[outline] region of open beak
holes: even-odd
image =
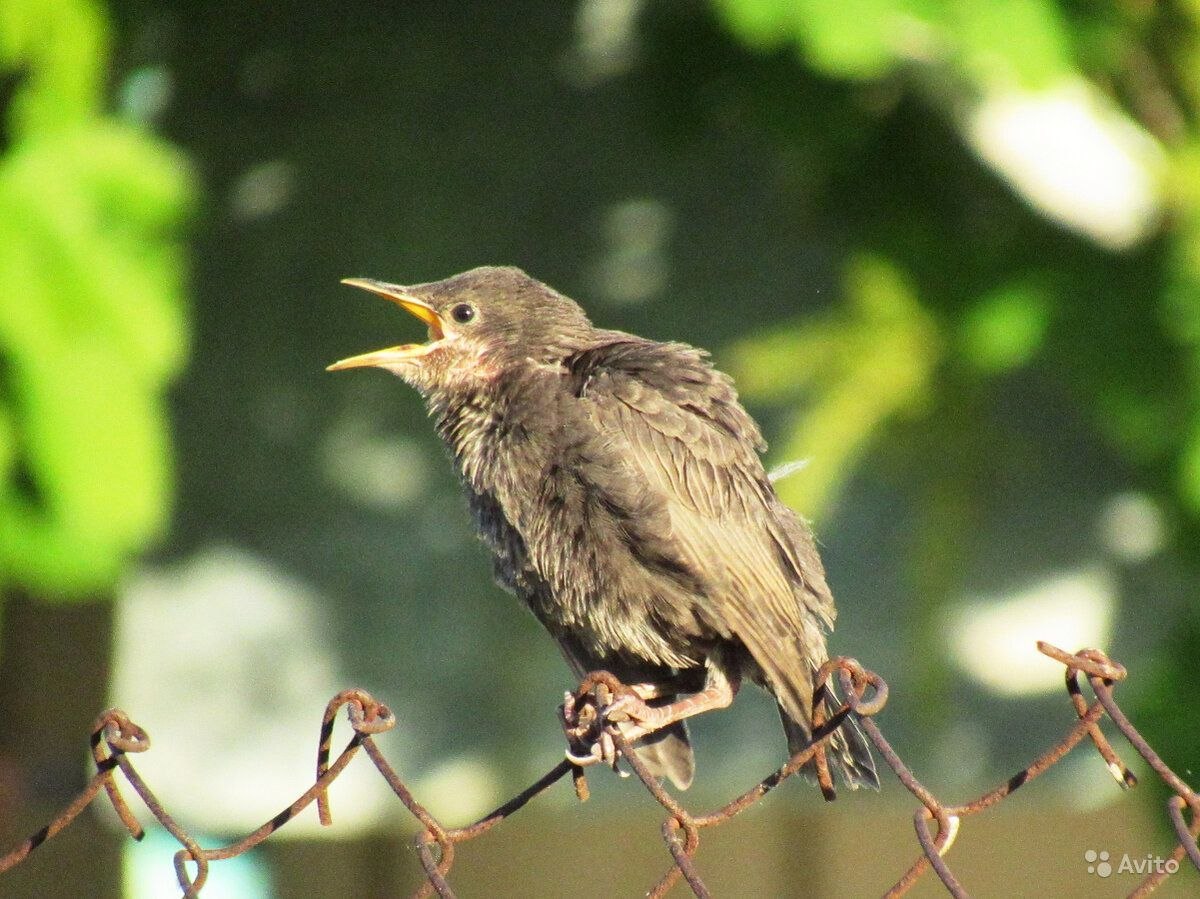
[[[430,351],[444,336],[443,324],[437,312],[430,306],[407,293],[406,288],[370,279],[346,278],[341,283],[367,290],[393,302],[429,326],[431,337],[430,343],[422,344],[405,344],[378,350],[340,360],[328,366],[326,370],[334,371],[358,367],[387,366],[420,358]]]

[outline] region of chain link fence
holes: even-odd
[[[726,825],[811,762],[825,798],[836,796],[825,754],[831,734],[846,717],[853,715],[901,784],[918,802],[913,819],[919,854],[884,895],[901,897],[931,870],[953,897],[969,896],[946,859],[965,819],[991,808],[1056,764],[1081,743],[1089,739],[1121,787],[1135,787],[1137,780],[1102,733],[1098,722],[1106,715],[1171,793],[1165,810],[1178,840],[1171,854],[1144,877],[1131,896],[1146,896],[1187,861],[1200,872],[1200,795],[1167,766],[1124,714],[1113,696],[1115,684],[1127,678],[1125,668],[1095,649],[1072,654],[1040,642],[1039,651],[1065,665],[1066,689],[1078,720],[1061,740],[999,786],[965,803],[946,803],[921,784],[885,738],[875,719],[886,705],[889,690],[884,680],[852,659],[839,656],[823,665],[816,677],[813,744],[750,789],[716,810],[698,814],[684,807],[649,771],[615,724],[606,720],[605,707],[629,689],[605,671],[588,675],[576,693],[571,735],[586,744],[606,732],[635,777],[667,813],[660,830],[671,865],[648,892],[660,898],[682,879],[698,898],[711,895],[694,862],[703,829]],[[120,792],[118,772],[151,814],[183,847],[174,856],[176,874],[183,897],[198,897],[207,879],[211,863],[241,855],[264,841],[315,801],[322,825],[333,824],[326,789],[362,751],[422,828],[414,842],[426,879],[415,896],[455,896],[449,879],[459,845],[478,839],[558,781],[570,777],[579,800],[589,797],[585,769],[565,759],[527,788],[470,826],[448,828],[419,802],[380,751],[375,738],[396,725],[392,711],[363,690],[351,689],[338,694],[327,705],[321,726],[315,782],[283,811],[244,838],[225,846],[205,848],[173,818],[135,768],[132,758],[150,747],[149,735],[121,710],[111,709],[99,716],[90,737],[96,772],[85,789],[51,822],[0,859],[0,875],[26,859],[32,851],[61,832],[103,792],[133,839],[141,839],[145,831]],[[355,734],[331,764],[330,760],[334,718],[344,706]],[[835,714],[827,717],[823,698],[832,681],[846,698]],[[1093,700],[1085,695],[1085,679]]]

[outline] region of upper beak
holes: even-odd
[[[444,336],[443,324],[438,314],[431,306],[408,293],[406,288],[370,279],[356,278],[343,279],[341,283],[360,288],[379,295],[393,302],[428,325],[433,338],[429,344],[406,344],[370,352],[340,360],[328,366],[328,372],[356,367],[383,366],[417,358],[427,353],[434,343]]]

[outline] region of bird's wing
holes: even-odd
[[[567,361],[574,389],[604,446],[620,459],[629,477],[665,504],[670,530],[667,545],[704,586],[706,595],[693,597],[724,632],[737,635],[774,685],[778,696],[793,717],[808,721],[812,666],[821,662],[813,652],[823,653],[823,630],[832,624],[833,604],[809,530],[775,495],[757,454],[763,443],[757,426],[739,404],[730,379],[711,368],[699,351],[680,344],[661,344],[629,337],[585,350]]]

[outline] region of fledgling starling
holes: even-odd
[[[654,772],[685,788],[693,778],[694,762],[684,718],[730,704],[744,677],[775,695],[792,753],[809,745],[813,674],[826,659],[825,633],[832,628],[836,610],[810,530],[776,495],[759,458],[765,447],[758,427],[740,405],[730,378],[712,368],[702,350],[594,327],[578,304],[514,267],[480,267],[438,282],[403,287],[361,278],[343,282],[387,297],[428,325],[431,341],[388,348],[338,361],[330,370],[372,366],[389,370],[420,391],[453,458],[481,536],[493,552],[498,583],[522,598],[558,643],[576,675],[604,668],[636,690],[619,701],[628,737],[642,739],[638,752]],[[856,725],[848,718],[834,736],[830,764],[850,786],[879,784],[870,753]]]

